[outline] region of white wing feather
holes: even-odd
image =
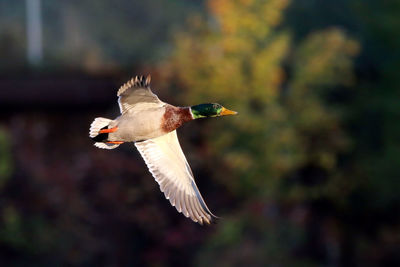
[[[193,175],[180,146],[177,136],[176,131],[173,131],[168,134],[141,142],[136,142],[135,145],[143,158],[153,176],[160,186],[161,191],[164,192],[165,196],[178,211],[183,213],[186,217],[190,217],[194,221],[203,224],[203,222],[210,223],[213,217],[216,218],[210,211],[206,205],[195,183]]]

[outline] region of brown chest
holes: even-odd
[[[162,130],[166,132],[167,133],[172,131],[178,128],[184,123],[193,119],[189,108],[187,107],[175,107],[170,105],[166,107],[165,112],[162,119]]]

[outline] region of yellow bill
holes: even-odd
[[[227,109],[224,107],[222,107],[222,112],[221,110],[220,116],[230,115],[234,115],[238,114],[238,112]]]

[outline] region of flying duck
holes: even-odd
[[[238,114],[216,103],[209,103],[196,105],[188,107],[177,107],[161,101],[150,89],[150,75],[146,76],[136,76],[120,87],[117,94],[121,115],[113,120],[99,117],[94,120],[90,126],[89,135],[94,142],[96,147],[106,149],[113,149],[126,142],[133,142],[144,160],[149,170],[159,185],[165,196],[178,211],[195,222],[209,224],[217,217],[211,213],[197,188],[192,171],[183,153],[178,140],[176,131],[182,124],[195,119]]]

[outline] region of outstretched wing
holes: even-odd
[[[177,136],[176,131],[172,131],[166,135],[140,142],[136,142],[135,145],[143,158],[153,176],[160,186],[161,191],[164,192],[165,196],[178,211],[183,213],[186,217],[190,217],[194,221],[203,224],[204,222],[209,224],[215,216],[211,213],[204,201],[198,189],[194,180],[193,174],[180,146]]]
[[[150,82],[151,78],[149,74],[147,77],[143,76],[136,76],[120,87],[117,94],[119,96],[118,101],[120,108],[121,113],[123,114],[136,105],[140,103],[145,103],[162,104],[158,97],[151,91],[150,86]]]

